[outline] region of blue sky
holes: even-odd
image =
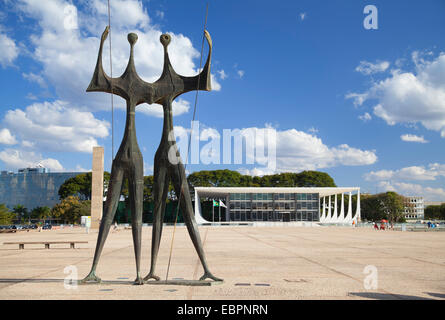
[[[260,133],[268,128],[276,134],[276,172],[318,170],[329,173],[339,186],[358,186],[371,193],[393,190],[406,195],[420,195],[429,200],[445,200],[445,39],[445,2],[440,0],[414,1],[367,1],[363,0],[309,1],[221,1],[210,1],[207,27],[213,39],[212,73],[214,91],[199,93],[196,118],[200,123],[201,147],[228,129],[252,129]],[[16,1],[0,0],[0,170],[11,170],[40,163],[56,171],[79,171],[91,169],[91,148],[95,145],[105,146],[105,167],[109,170],[111,162],[111,116],[110,96],[104,93],[85,93],[95,66],[100,35],[107,23],[106,0],[22,0]],[[136,67],[142,77],[151,83],[160,76],[163,60],[159,34],[167,32],[174,36],[169,51],[173,65],[180,74],[193,75],[198,70],[206,1],[112,0],[113,76],[119,76],[127,64],[129,49],[126,34],[134,31],[140,36],[135,48]],[[161,137],[162,123],[159,106],[140,105],[137,114],[137,132],[147,174],[152,174],[153,158]],[[188,93],[178,98],[174,107],[175,134],[189,131],[196,94]],[[227,168],[250,174],[273,173],[260,162],[252,164],[192,164],[187,171]],[[116,97],[115,126],[115,152],[121,140],[125,122],[125,113],[122,100]],[[378,11],[378,30],[364,29],[364,7],[374,5]],[[106,43],[104,62],[107,71],[109,48]]]

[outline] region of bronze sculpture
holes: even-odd
[[[191,91],[200,90],[211,91],[211,84],[210,63],[212,51],[212,41],[209,33],[205,30],[205,36],[209,45],[209,51],[206,63],[200,74],[193,77],[185,77],[177,74],[171,65],[167,48],[172,38],[167,34],[162,34],[160,40],[164,48],[164,66],[162,76],[153,84],[157,93],[155,102],[163,105],[164,115],[164,122],[162,138],[154,159],[154,185],[153,189],[154,199],[154,216],[152,236],[151,267],[148,275],[144,278],[145,282],[151,278],[160,281],[159,277],[155,275],[155,269],[162,231],[163,220],[169,184],[171,179],[176,195],[180,196],[179,202],[185,223],[204,270],[204,274],[199,280],[204,280],[208,278],[218,281],[223,280],[212,275],[208,268],[200,236],[195,218],[184,166],[180,157],[173,130],[172,113],[172,101],[181,94]]]
[[[181,76],[176,73],[170,63],[167,47],[172,39],[168,34],[161,35],[160,40],[164,48],[164,68],[160,79],[153,83],[146,82],[139,77],[135,68],[133,54],[133,49],[138,37],[133,33],[128,34],[128,38],[131,48],[129,61],[126,70],[120,78],[111,78],[103,71],[102,58],[103,45],[108,35],[109,27],[107,27],[102,35],[95,71],[87,91],[105,92],[118,95],[127,101],[127,117],[124,135],[120,148],[113,162],[107,197],[101,223],[92,267],[90,273],[80,282],[85,283],[102,281],[95,273],[97,265],[117,208],[123,180],[127,177],[129,184],[129,192],[132,220],[132,228],[137,274],[135,284],[142,284],[150,278],[161,280],[154,273],[155,267],[162,231],[162,226],[169,181],[172,181],[177,195],[183,195],[179,201],[187,228],[204,269],[204,274],[200,280],[208,278],[218,281],[222,280],[212,275],[208,269],[199,233],[195,219],[184,167],[180,158],[173,131],[172,116],[172,101],[181,94],[195,90],[203,90],[210,91],[210,64],[212,45],[209,33],[205,30],[205,36],[209,44],[209,54],[203,70],[199,75],[192,77]],[[137,143],[135,127],[135,110],[136,106],[143,103],[157,103],[163,105],[164,113],[164,124],[161,142],[155,156],[154,169],[154,199],[155,203],[153,228],[151,268],[149,273],[143,280],[140,275],[143,187],[143,159]]]
[[[128,34],[128,40],[131,46],[130,58],[126,69],[122,77],[110,79],[104,71],[102,64],[102,57],[103,45],[108,35],[109,28],[107,27],[102,35],[95,71],[87,92],[105,92],[119,95],[127,101],[126,125],[122,142],[113,162],[104,211],[100,226],[99,233],[92,268],[88,276],[82,280],[83,283],[92,281],[97,282],[102,281],[95,274],[96,269],[101,253],[115,214],[120,196],[123,180],[128,179],[130,201],[132,221],[132,228],[137,274],[135,284],[144,284],[140,274],[141,239],[142,225],[143,187],[143,158],[138,146],[135,128],[135,109],[137,105],[146,102],[152,103],[153,91],[146,88],[152,88],[151,84],[143,82],[136,73],[133,55],[133,48],[137,40],[137,35],[132,33]]]

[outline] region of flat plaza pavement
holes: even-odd
[[[309,227],[202,226],[200,230],[210,268],[215,275],[225,279],[224,284],[202,287],[152,285],[134,286],[129,284],[135,277],[135,265],[131,231],[122,228],[109,234],[99,265],[97,273],[103,280],[115,282],[96,285],[84,285],[69,289],[64,287],[64,280],[75,268],[64,270],[68,266],[76,266],[79,278],[86,276],[91,266],[98,232],[85,233],[85,229],[77,228],[24,232],[13,234],[0,234],[0,299],[168,299],[265,299],[437,299],[445,299],[445,232],[422,232],[376,231],[369,228]],[[203,271],[185,227],[176,227],[169,279],[199,279]],[[157,274],[165,279],[169,256],[173,227],[165,226],[157,266]],[[25,250],[18,250],[18,245],[3,245],[4,241],[27,241],[68,240],[88,241],[88,244],[78,244],[76,249],[70,249],[68,244],[52,245],[51,249],[45,249],[43,245],[25,245]],[[149,272],[151,241],[151,227],[143,227],[142,276]],[[367,278],[377,275],[377,290],[369,287],[376,283]]]

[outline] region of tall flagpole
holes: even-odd
[[[219,200],[219,218],[218,222],[221,222],[221,200]]]

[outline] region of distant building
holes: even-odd
[[[424,201],[423,197],[417,196],[406,196],[406,201],[404,204],[404,211],[405,217],[407,220],[418,219],[424,219],[424,210],[425,208]]]
[[[82,172],[64,172],[52,173],[46,168],[38,167],[40,168],[29,168],[19,169],[16,174],[10,171],[1,171],[0,176],[0,203],[4,203],[9,209],[13,209],[17,205],[22,205],[29,210],[39,207],[47,206],[51,208],[59,201],[58,191],[61,185],[68,179],[80,174]]]
[[[219,221],[262,222],[311,222],[318,223],[347,224],[356,223],[361,220],[360,199],[360,188],[356,187],[272,187],[194,187],[195,209],[195,218],[198,223],[202,224],[211,222],[204,218],[202,213],[201,198],[222,200],[226,204],[225,217]],[[357,204],[354,211],[352,205],[352,192],[357,194]],[[349,196],[348,206],[346,208],[344,199]]]

